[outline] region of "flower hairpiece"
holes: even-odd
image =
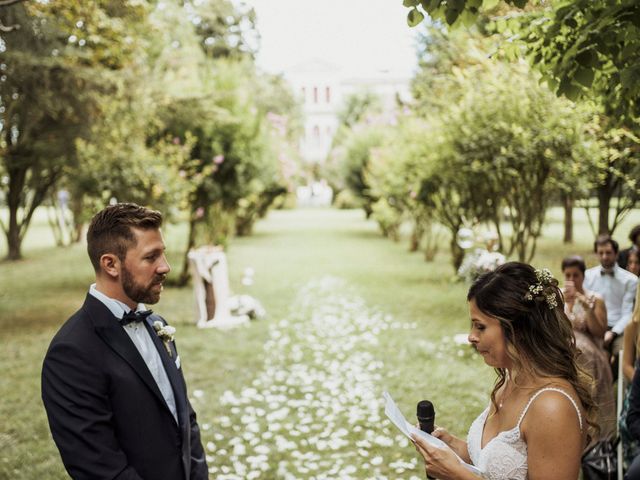
[[[558,283],[549,270],[545,268],[542,269],[536,269],[535,274],[538,282],[529,286],[529,291],[525,294],[524,298],[529,301],[545,301],[550,310],[558,307],[556,289]]]

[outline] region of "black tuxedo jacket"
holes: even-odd
[[[52,341],[44,360],[42,374],[42,396],[52,434],[68,473],[75,479],[162,480],[203,480],[208,478],[208,471],[195,414],[188,400],[185,382],[180,368],[175,362],[177,355],[175,344],[171,343],[172,358],[152,328],[153,321],[164,320],[155,315],[148,316],[145,326],[149,331],[158,351],[174,393],[178,418],[176,422],[147,366],[130,338],[107,307],[93,296],[87,295],[84,305],[61,328]]]

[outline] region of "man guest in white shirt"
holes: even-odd
[[[165,279],[170,269],[165,256],[165,246],[160,230],[162,219],[161,213],[133,204],[122,203],[105,208],[92,219],[87,235],[88,253],[96,273],[96,283],[91,286],[82,307],[64,324],[52,340],[44,361],[42,373],[42,396],[52,435],[69,475],[75,479],[98,480],[206,480],[208,471],[195,414],[189,402],[179,358],[171,332],[163,318],[146,309],[143,303],[154,304],[159,301]]]
[[[622,347],[622,337],[625,327],[629,322],[632,315],[638,280],[636,276],[619,266],[616,261],[618,253],[618,243],[608,235],[599,235],[594,243],[594,250],[601,265],[588,269],[585,273],[584,287],[602,295],[605,301],[607,312],[608,329],[604,337],[604,346],[611,353],[614,364],[614,378],[617,373],[615,366],[617,363],[618,353]]]

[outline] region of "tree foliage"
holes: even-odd
[[[412,86],[417,100],[412,113],[402,119],[398,128],[390,129],[385,147],[380,149],[384,162],[370,161],[368,184],[380,201],[395,208],[398,220],[410,219],[418,235],[432,233],[434,223],[444,226],[449,233],[452,262],[455,269],[461,264],[464,253],[455,240],[460,227],[488,223],[498,232],[504,252],[523,261],[531,260],[544,223],[546,209],[561,190],[565,191],[577,185],[576,175],[589,171],[585,164],[585,128],[587,113],[568,100],[556,97],[538,81],[535,74],[524,63],[508,63],[487,55],[489,41],[482,37],[436,29],[433,35],[425,37],[429,46]],[[391,210],[386,208],[382,219],[389,224]]]
[[[130,25],[132,32],[145,9],[107,0],[82,6],[74,2],[30,3],[18,4],[2,10],[3,22],[17,22],[21,28],[2,37],[3,58],[0,67],[3,73],[0,79],[0,152],[3,172],[7,179],[5,196],[9,212],[8,223],[1,223],[9,245],[8,259],[16,259],[21,257],[21,244],[35,210],[62,177],[65,169],[77,163],[76,139],[89,137],[92,124],[100,121],[102,112],[101,100],[117,92],[120,87],[116,74],[132,60],[135,46],[118,44],[109,49],[110,41]]]
[[[585,150],[586,159],[580,160],[582,176],[576,185],[576,176],[565,177],[562,184],[563,200],[568,209],[576,199],[587,205],[579,196],[595,195],[598,200],[598,219],[593,232],[613,232],[626,213],[637,204],[640,191],[634,179],[640,165],[639,123],[640,115],[640,84],[636,81],[640,76],[640,4],[633,0],[600,1],[574,0],[547,3],[486,1],[454,2],[448,1],[422,2],[406,1],[405,6],[445,20],[451,26],[476,24],[484,39],[459,30],[446,33],[440,28],[430,28],[425,44],[439,53],[434,57],[439,64],[425,65],[434,62],[427,56],[422,71],[424,76],[416,79],[414,87],[418,100],[423,103],[423,113],[455,98],[439,94],[445,87],[462,91],[454,80],[460,65],[455,62],[474,60],[472,55],[466,54],[448,56],[446,52],[454,51],[458,42],[450,42],[447,47],[442,44],[455,37],[465,38],[473,45],[489,42],[497,42],[498,47],[489,52],[493,58],[513,62],[526,57],[532,66],[541,73],[540,82],[557,93],[586,105],[594,119],[588,129],[592,148]],[[439,83],[437,66],[442,70],[450,69],[452,75],[443,75],[444,81]],[[614,218],[609,218],[609,208],[615,204]],[[418,19],[415,12],[411,18]]]
[[[101,0],[96,2],[27,2],[0,11],[1,22],[19,24],[22,28],[1,39],[2,58],[0,84],[2,174],[10,213],[5,230],[9,239],[11,258],[19,258],[19,247],[34,210],[58,187],[71,192],[71,205],[78,233],[84,220],[112,199],[136,202],[167,210],[170,218],[180,218],[185,212],[191,223],[189,246],[199,243],[225,243],[230,235],[250,233],[254,223],[291,184],[286,184],[295,173],[293,148],[301,131],[301,110],[284,79],[258,72],[252,59],[257,43],[254,11],[229,0],[199,1],[175,0],[163,2]]]
[[[504,4],[523,10],[505,12],[499,8],[502,2],[494,0],[404,0],[404,5],[410,8],[408,22],[412,27],[422,22],[427,14],[434,20],[444,20],[449,26],[472,25],[480,18],[489,32],[496,32],[505,36],[502,45],[505,50],[521,47],[529,58],[532,65],[542,72],[544,80],[559,94],[563,94],[572,99],[580,97],[599,97],[605,107],[605,114],[617,119],[620,124],[628,126],[637,122],[640,115],[640,86],[636,79],[640,77],[640,4],[635,0],[567,0],[542,4],[528,0],[505,0]]]

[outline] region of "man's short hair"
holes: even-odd
[[[602,234],[597,237],[594,243],[594,252],[597,253],[598,246],[604,246],[610,244],[617,255],[619,248],[618,242],[613,239],[609,234]]]
[[[158,229],[162,226],[162,213],[131,203],[119,203],[105,208],[92,217],[87,234],[87,249],[92,265],[97,273],[100,269],[100,258],[107,253],[113,253],[123,262],[129,249],[136,245],[136,238],[131,228],[136,228],[145,230]]]
[[[640,235],[640,225],[636,225],[636,226],[632,228],[629,234],[629,238],[631,242],[632,242],[635,246],[637,237]]]

